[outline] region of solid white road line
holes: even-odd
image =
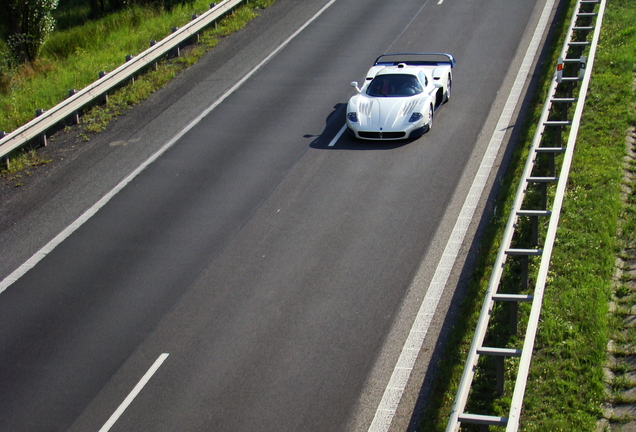
[[[342,136],[346,129],[346,124],[345,124],[328,145],[328,147],[330,147],[334,146],[341,136]]]
[[[388,383],[368,431],[373,432],[388,432],[413,368],[454,265],[472,219],[498,154],[536,55],[554,5],[554,0],[548,0],[545,5],[543,11],[525,55],[508,98],[474,180],[433,277]],[[422,284],[425,270],[422,265],[415,276],[412,286]]]
[[[98,432],[108,432],[115,423],[149,381],[169,355],[168,353],[162,353],[134,388],[108,420]]]
[[[210,106],[158,150],[96,203],[24,263],[0,282],[0,294],[32,268],[48,254],[93,216],[100,209],[148,166],[156,160],[170,148],[183,136],[232,94],[294,39],[299,34],[333,4],[337,1],[331,0],[263,60]]]

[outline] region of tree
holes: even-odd
[[[51,13],[58,6],[58,0],[4,0],[2,8],[3,24],[7,36],[6,41],[11,59],[17,63],[33,63],[39,54],[43,45],[54,28],[55,22]]]
[[[110,11],[120,10],[135,5],[141,5],[150,7],[156,10],[160,10],[164,9],[169,10],[180,4],[192,3],[195,0],[88,0],[92,11],[97,16],[102,15]]]

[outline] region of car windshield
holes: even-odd
[[[416,95],[423,92],[422,86],[416,76],[405,74],[388,74],[376,76],[368,86],[366,93],[370,96],[381,97],[406,97]]]

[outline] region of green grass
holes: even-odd
[[[135,55],[147,49],[151,40],[159,40],[171,33],[172,26],[182,26],[191,20],[192,14],[206,12],[209,7],[209,1],[197,0],[191,4],[178,6],[171,10],[160,13],[150,8],[134,6],[93,21],[88,20],[81,8],[75,15],[65,10],[65,29],[54,33],[45,45],[38,61],[32,66],[24,66],[16,70],[9,70],[5,67],[0,67],[0,129],[9,132],[31,120],[37,108],[49,109],[67,97],[69,89],[82,89],[97,79],[99,71],[111,71],[123,63],[127,54]],[[269,6],[274,0],[257,0],[239,8],[234,15],[227,17],[220,26],[205,33],[203,45],[180,61],[184,67],[192,63],[206,50],[215,45],[217,39],[226,36],[242,27],[257,14],[258,9]],[[164,84],[176,73],[173,67],[167,67],[161,72],[165,77],[149,79],[155,86]],[[138,85],[133,92],[139,95],[130,97],[132,104],[146,96],[148,92]]]
[[[613,291],[612,277],[614,273],[615,258],[626,237],[617,238],[619,218],[629,206],[624,206],[620,196],[626,135],[630,126],[634,125],[634,108],[636,101],[633,89],[634,69],[636,58],[636,3],[628,0],[615,0],[608,2],[592,79],[580,130],[556,244],[551,266],[552,282],[547,290],[525,400],[522,424],[525,431],[562,430],[595,430],[597,420],[601,417],[600,406],[605,399],[603,370],[608,340],[617,322],[608,318],[608,304]]]
[[[615,260],[620,245],[626,242],[633,244],[636,224],[634,198],[625,207],[619,197],[627,130],[635,123],[634,108],[636,101],[632,85],[636,55],[636,3],[630,0],[609,0],[600,42],[560,221],[522,413],[520,431],[594,431],[598,420],[602,417],[601,404],[605,401],[603,368],[608,340],[621,322],[608,314],[608,303],[613,293],[612,278]],[[421,431],[440,431],[445,430],[481,304],[501,235],[511,207],[513,190],[518,182],[540,109],[538,105],[531,114],[524,140],[519,145],[500,195],[498,208],[505,208],[492,221],[486,233],[481,255],[447,351],[430,405],[421,426]],[[507,360],[506,390],[503,397],[492,396],[492,390],[495,380],[490,367],[480,368],[474,381],[470,411],[507,416],[517,360]],[[507,307],[497,307],[493,314],[494,328],[488,336],[510,346],[520,347],[520,341],[505,334]],[[628,384],[618,378],[612,385],[618,389]],[[545,84],[536,100],[542,103],[546,93]],[[619,217],[625,220],[617,242]],[[520,306],[520,317],[527,314],[529,306]],[[618,287],[619,295],[627,296],[627,289]],[[553,52],[549,69],[556,63]],[[519,334],[526,330],[522,322]],[[554,41],[560,47],[563,39]],[[480,430],[466,426],[464,430]],[[633,335],[626,335],[634,343]],[[504,429],[491,427],[491,431]]]
[[[32,172],[31,168],[41,165],[49,164],[51,160],[40,157],[35,150],[31,149],[31,150],[20,152],[11,162],[11,166],[8,168],[2,167],[0,170],[0,177],[2,177],[9,181],[13,182],[14,186],[18,187],[22,186],[22,182],[20,179],[31,176]]]
[[[608,314],[608,302],[614,289],[611,282],[615,256],[623,246],[636,247],[636,193],[628,197],[627,205],[621,204],[620,193],[625,135],[628,127],[634,125],[636,100],[632,86],[636,46],[636,4],[630,0],[609,0],[595,66],[557,237],[522,415],[521,431],[593,431],[601,415],[600,406],[605,399],[602,367],[606,357],[605,348],[610,335],[617,338],[622,308],[614,315]],[[36,108],[49,108],[65,97],[68,88],[81,88],[95,80],[98,70],[112,70],[122,62],[125,54],[135,54],[147,48],[149,39],[160,39],[169,33],[172,26],[188,22],[192,13],[207,10],[208,2],[195,2],[192,8],[180,8],[161,16],[151,11],[135,8],[91,22],[85,12],[66,15],[65,30],[55,34],[35,68],[25,68],[9,77],[0,72],[0,129],[8,131],[31,119]],[[535,97],[537,103],[512,161],[510,171],[501,189],[497,212],[485,234],[476,271],[473,275],[433,391],[434,395],[421,426],[421,431],[441,431],[445,428],[495,256],[523,164],[546,91],[545,84]],[[161,65],[158,71],[149,73],[109,97],[109,105],[96,107],[82,118],[88,140],[91,133],[100,131],[112,119],[166,83],[185,66],[192,63],[220,38],[240,28],[254,16],[258,7],[266,7],[274,1],[264,1],[251,4],[202,37],[202,44],[183,57]],[[501,398],[493,397],[491,389],[495,381],[490,364],[476,374],[475,394],[485,396],[472,402],[471,410],[506,415],[512,388],[512,376],[507,376],[506,394]],[[497,307],[494,313],[495,330],[490,337],[510,346],[519,346],[518,338],[506,336],[507,307]],[[19,175],[28,175],[28,165],[45,163],[33,153],[26,153],[16,174],[17,161],[12,158],[12,175],[16,185],[20,185]],[[625,286],[618,286],[614,292],[627,308],[634,298]],[[620,342],[636,342],[635,332],[622,332]],[[629,385],[620,378],[609,384],[617,391]],[[551,74],[557,50],[553,50],[547,65]],[[514,281],[519,269],[510,268],[507,277]],[[507,360],[507,371],[515,371],[515,359]],[[520,316],[527,315],[528,305],[520,307]],[[558,50],[564,38],[557,37]]]
[[[149,72],[110,96],[106,105],[94,107],[82,117],[82,123],[85,124],[83,138],[88,141],[90,133],[97,133],[103,130],[110,121],[147,97],[153,92],[167,83],[182,69],[193,64],[208,50],[216,45],[218,38],[227,36],[234,32],[239,30],[248,22],[258,15],[254,8],[256,2],[256,7],[265,7],[273,2],[270,1],[253,2],[248,6],[238,8],[234,14],[224,19],[214,28],[207,30],[202,33],[198,44],[183,52],[182,56],[159,65],[156,71]]]

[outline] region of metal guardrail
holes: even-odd
[[[153,44],[146,50],[136,56],[128,58],[126,62],[112,71],[101,76],[98,80],[81,90],[76,92],[54,107],[47,111],[38,111],[37,117],[0,139],[0,157],[8,162],[8,155],[33,140],[39,138],[45,140],[47,130],[71,117],[77,118],[77,112],[82,108],[96,99],[104,97],[109,91],[133,77],[149,65],[159,61],[161,57],[172,51],[229,12],[235,7],[249,0],[223,0],[217,4],[211,3],[210,10],[199,16],[194,16],[192,21],[187,24],[162,40]]]
[[[446,432],[456,432],[462,424],[481,425],[482,430],[488,430],[489,426],[505,426],[507,432],[514,432],[518,430],[527,380],[551,257],[580,122],[589,83],[605,7],[606,0],[577,0],[566,38],[530,150],[491,276],[478,322],[447,426]],[[494,356],[497,370],[497,393],[504,394],[505,357],[520,357],[508,417],[469,413],[465,411],[474,375],[479,367],[478,363],[480,356]],[[495,302],[509,302],[511,306],[511,333],[516,335],[518,302],[532,302],[522,349],[483,346]],[[505,268],[511,265],[514,256],[521,260],[521,293],[499,293]],[[512,247],[515,234],[521,234],[520,217],[530,219],[532,247],[526,248]],[[540,257],[540,262],[534,288],[531,293],[527,293],[529,284],[528,263],[530,257]],[[539,217],[550,217],[543,245],[539,245],[538,221]],[[530,191],[540,196],[538,209],[521,209]],[[551,209],[547,207],[547,186],[556,184]],[[556,176],[556,155],[562,155],[560,171]],[[541,155],[548,155],[548,169],[540,164]],[[562,146],[562,136],[569,131],[567,144]]]

